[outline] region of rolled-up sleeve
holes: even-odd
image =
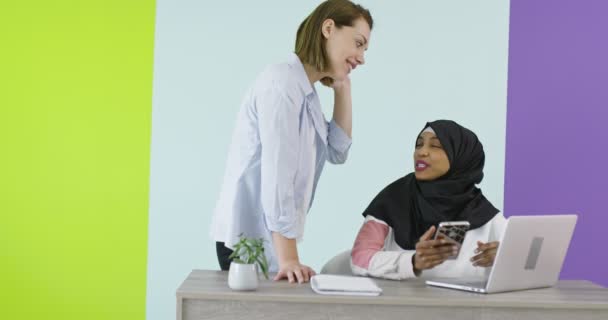
[[[366,219],[357,236],[351,254],[351,271],[356,275],[377,277],[396,280],[401,280],[416,277],[413,266],[412,261],[415,250],[390,251],[385,250],[384,244],[389,233],[389,226],[383,221],[377,219],[370,215]]]
[[[348,136],[340,126],[332,119],[328,126],[328,162],[335,164],[341,164],[345,162],[348,156],[348,152],[352,143],[352,139],[348,137]]]
[[[276,90],[269,89],[258,96],[256,103],[261,149],[261,201],[268,230],[279,233],[287,238],[294,239],[299,237],[300,223],[299,215],[304,214],[297,212],[295,201],[295,179],[300,148],[299,127],[301,106],[284,94]]]

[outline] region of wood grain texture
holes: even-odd
[[[258,290],[250,292],[242,292],[232,291],[227,285],[227,272],[215,271],[193,270],[177,291],[177,319],[342,319],[391,319],[402,318],[405,314],[420,319],[434,319],[446,317],[450,319],[486,319],[490,320],[507,319],[608,319],[608,290],[587,281],[561,281],[553,288],[540,289],[484,295],[440,288],[429,287],[422,281],[393,281],[376,279],[377,284],[383,289],[383,294],[377,297],[331,296],[319,295],[313,292],[309,284],[291,284],[284,281],[261,280]]]

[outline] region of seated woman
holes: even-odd
[[[417,138],[414,155],[415,171],[393,182],[380,192],[363,213],[365,220],[356,238],[351,254],[351,269],[354,274],[399,280],[417,277],[482,277],[493,263],[500,237],[506,223],[504,216],[484,197],[480,189],[475,186],[482,181],[485,158],[482,144],[473,132],[452,121],[440,120],[427,124]],[[444,239],[434,240],[435,227],[443,221],[468,221],[471,225],[460,248]],[[459,250],[458,259],[447,259]]]

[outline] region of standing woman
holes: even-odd
[[[265,251],[271,272],[278,272],[274,280],[287,279],[291,282],[307,282],[316,272],[300,262],[296,243],[303,238],[306,215],[312,203],[316,186],[326,160],[337,165],[345,162],[351,143],[352,112],[350,72],[365,62],[364,55],[369,43],[373,20],[368,10],[347,0],[327,0],[319,5],[299,26],[296,37],[295,54],[291,54],[285,62],[268,66],[257,78],[245,96],[240,109],[229,152],[224,180],[214,214],[210,235],[216,243],[218,259],[222,270],[228,270],[233,246],[241,235],[265,239]],[[326,122],[314,84],[319,81],[334,91],[333,120]]]

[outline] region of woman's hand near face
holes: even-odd
[[[350,90],[351,84],[350,77],[348,76],[343,79],[339,80],[335,80],[330,78],[323,78],[326,79],[330,79],[330,81],[326,81],[324,82],[322,78],[322,83],[327,86],[333,89],[337,92],[344,91],[346,90],[344,89],[349,89],[346,91],[350,93]],[[327,84],[324,83],[326,82]]]
[[[423,270],[431,269],[442,263],[451,256],[457,253],[458,247],[455,245],[444,239],[432,240],[432,237],[435,232],[435,227],[431,226],[420,238],[418,243],[416,245],[416,252],[413,259],[413,264],[415,273],[418,274]]]
[[[481,242],[477,241],[478,248],[475,251],[476,255],[470,259],[474,266],[485,267],[489,267],[493,265],[495,259],[499,244],[499,242],[497,241],[486,243]]]
[[[351,85],[350,79],[348,76],[340,80],[334,80],[330,79],[331,82],[329,86],[334,90],[334,107],[333,118],[338,125],[342,128],[348,137],[352,137],[352,108]],[[322,83],[328,82],[321,79]]]

